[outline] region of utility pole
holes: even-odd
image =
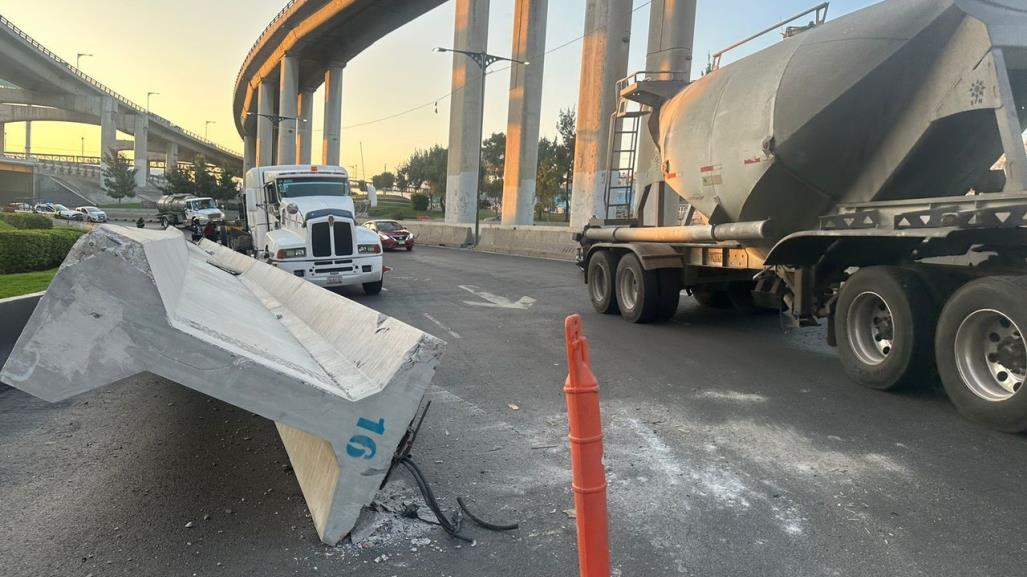
[[[361,179],[366,180],[365,166],[364,161],[364,154],[363,150],[362,141],[360,141],[359,144],[361,163]]]
[[[150,111],[150,107],[151,97],[155,95],[159,95],[161,93],[157,92],[147,92],[146,103],[146,112],[149,113]]]
[[[206,122],[205,120],[204,138],[205,140],[209,140],[208,135],[208,129],[211,124],[216,124],[216,121],[207,120]]]
[[[86,53],[77,53],[76,58],[76,69],[77,69],[81,70],[80,63],[82,57],[92,57],[93,55],[94,54]]]
[[[480,78],[480,93],[482,112],[479,121],[479,134],[483,136],[485,89],[485,82],[488,67],[497,62],[504,61],[527,66],[529,62],[493,55],[483,51],[478,52],[447,48],[437,47],[433,50],[440,53],[450,52],[458,53],[468,57],[479,67],[481,73]],[[482,143],[478,142],[478,149],[477,177],[474,210],[475,216],[475,225],[474,246],[478,246],[480,235],[480,217],[479,213],[481,192],[482,170]]]

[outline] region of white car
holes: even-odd
[[[82,206],[77,208],[74,210],[84,215],[85,220],[88,222],[100,223],[107,222],[108,219],[106,213],[102,210],[93,206]]]
[[[85,220],[85,215],[69,208],[64,205],[56,203],[42,203],[34,206],[35,212],[48,215],[60,219],[81,221]]]

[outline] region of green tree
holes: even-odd
[[[557,131],[559,135],[559,147],[557,157],[562,179],[563,196],[562,201],[565,208],[565,220],[569,220],[569,207],[574,169],[574,161],[576,141],[576,115],[574,109],[566,109],[559,112],[557,124]]]
[[[395,175],[391,172],[387,171],[372,177],[372,183],[375,188],[381,190],[390,189],[394,187],[396,179]]]
[[[226,201],[234,199],[239,195],[239,188],[238,181],[239,177],[233,170],[223,164],[218,171],[214,173],[214,184],[210,196],[217,200]]]
[[[448,154],[446,149],[438,145],[434,145],[426,150],[417,149],[411,156],[399,169],[400,180],[410,187],[419,189],[425,184],[428,188],[428,195],[431,201],[438,199],[444,207],[444,199],[446,183]]]
[[[165,183],[158,187],[164,195],[179,194],[194,194],[195,188],[191,171],[180,167],[176,167],[166,171],[164,175]]]
[[[489,136],[482,144],[481,159],[481,167],[479,178],[483,199],[492,206],[497,206],[502,196],[505,165],[506,135],[502,132],[497,132]]]
[[[192,165],[192,175],[195,193],[197,196],[212,197],[217,193],[217,177],[211,169],[203,155],[197,154],[194,158]]]
[[[104,157],[104,166],[102,170],[103,182],[107,195],[118,200],[119,205],[124,197],[131,198],[135,196],[136,183],[135,178],[137,170],[131,167],[129,160],[119,155],[116,151],[112,150],[106,153]]]

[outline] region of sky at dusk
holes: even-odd
[[[153,111],[201,135],[208,120],[210,139],[239,152],[243,148],[232,118],[232,96],[235,78],[245,56],[264,27],[284,5],[286,0],[0,0],[0,14],[73,65],[79,52],[94,54],[81,60],[82,70],[134,102],[145,105],[146,92],[160,92],[151,101]],[[454,2],[449,2],[379,41],[348,64],[344,75],[342,151],[343,164],[369,176],[403,162],[414,149],[447,143],[451,58],[431,51],[433,47],[452,45]],[[576,105],[585,0],[549,0],[547,50],[562,46],[546,56],[542,122],[542,135],[553,136],[558,110]],[[817,3],[813,0],[700,0],[695,42],[694,77],[705,64],[707,54]],[[99,155],[99,126],[38,122],[33,124],[33,152],[56,154],[80,154],[83,144],[85,155]],[[505,131],[509,71],[489,75],[484,133]],[[502,56],[510,53],[514,0],[491,0],[489,51]],[[650,3],[635,0],[629,72],[643,69]],[[7,124],[6,149],[19,152],[24,146],[24,124]],[[835,17],[870,4],[869,0],[834,0],[828,17]],[[313,157],[320,158],[321,124],[320,91],[315,98]],[[769,35],[731,58],[736,58],[780,37]],[[386,120],[380,119],[416,108],[411,112]],[[365,164],[361,167],[361,142]]]

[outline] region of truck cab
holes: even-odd
[[[329,287],[361,285],[367,295],[381,292],[384,271],[381,244],[378,235],[356,224],[350,179],[345,169],[337,166],[305,165],[283,165],[252,168],[245,177],[246,220],[258,258],[320,286]]]

